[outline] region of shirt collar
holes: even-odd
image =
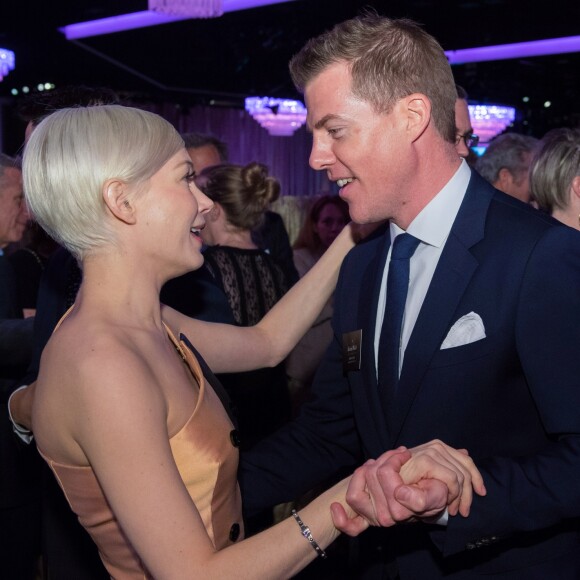
[[[442,247],[450,232],[462,202],[471,177],[471,171],[464,159],[454,175],[440,191],[423,209],[415,218],[408,227],[407,232],[426,244],[437,247]],[[390,227],[391,242],[399,234],[405,231],[391,222]]]

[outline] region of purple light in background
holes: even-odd
[[[580,51],[580,36],[573,36],[518,43],[447,51],[445,53],[451,65],[478,62],[517,58],[576,52]]]
[[[491,104],[485,105],[479,105],[468,105],[470,117],[474,133],[480,137],[480,142],[484,144],[488,143],[497,135],[501,133],[510,125],[514,122],[516,110],[512,107]]]
[[[290,136],[305,123],[307,115],[307,111],[302,102],[296,100],[267,97],[249,97],[245,99],[245,108],[257,122],[273,136]]]
[[[94,36],[168,23],[187,19],[187,16],[175,16],[165,15],[149,10],[90,21],[67,25],[59,29],[65,36],[69,40]],[[223,13],[231,12],[292,1],[295,0],[223,0]]]
[[[9,72],[15,68],[15,53],[7,49],[0,48],[0,81],[9,74]]]
[[[223,12],[223,0],[148,0],[148,9],[157,13],[173,16],[182,16],[186,18],[213,18],[222,16]]]
[[[183,17],[162,15],[151,11],[138,12],[68,25],[58,29],[64,34],[68,40],[95,36],[162,24],[186,19]]]

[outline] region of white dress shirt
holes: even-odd
[[[464,159],[461,164],[455,174],[443,188],[423,209],[409,225],[407,232],[418,239],[420,243],[410,261],[410,279],[402,326],[399,361],[399,374],[401,370],[405,351],[429,287],[438,262],[464,197],[472,173]],[[376,372],[378,378],[378,349],[386,303],[386,285],[393,243],[396,236],[405,231],[391,222],[390,227],[391,244],[384,269],[378,303],[374,342]]]

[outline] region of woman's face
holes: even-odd
[[[185,149],[183,149],[166,162],[164,166],[150,178],[148,191],[143,195],[143,223],[155,252],[160,254],[165,262],[179,273],[199,268],[203,263],[201,252],[202,243],[199,232],[205,226],[205,216],[214,205],[197,187],[194,182],[194,174],[191,161]]]
[[[314,230],[317,233],[324,248],[328,248],[345,226],[347,222],[342,212],[332,203],[327,203],[322,209],[317,220],[314,225]]]

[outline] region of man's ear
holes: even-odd
[[[135,210],[129,199],[128,192],[128,187],[126,183],[117,179],[113,179],[105,182],[102,192],[105,204],[111,213],[118,219],[128,224],[134,224],[136,221]]]
[[[422,135],[430,123],[431,117],[431,103],[429,99],[426,95],[419,93],[413,93],[403,99],[404,104],[407,117],[407,130],[413,142]]]
[[[497,179],[493,186],[502,191],[508,191],[513,183],[514,179],[513,175],[508,168],[503,167],[499,170]]]

